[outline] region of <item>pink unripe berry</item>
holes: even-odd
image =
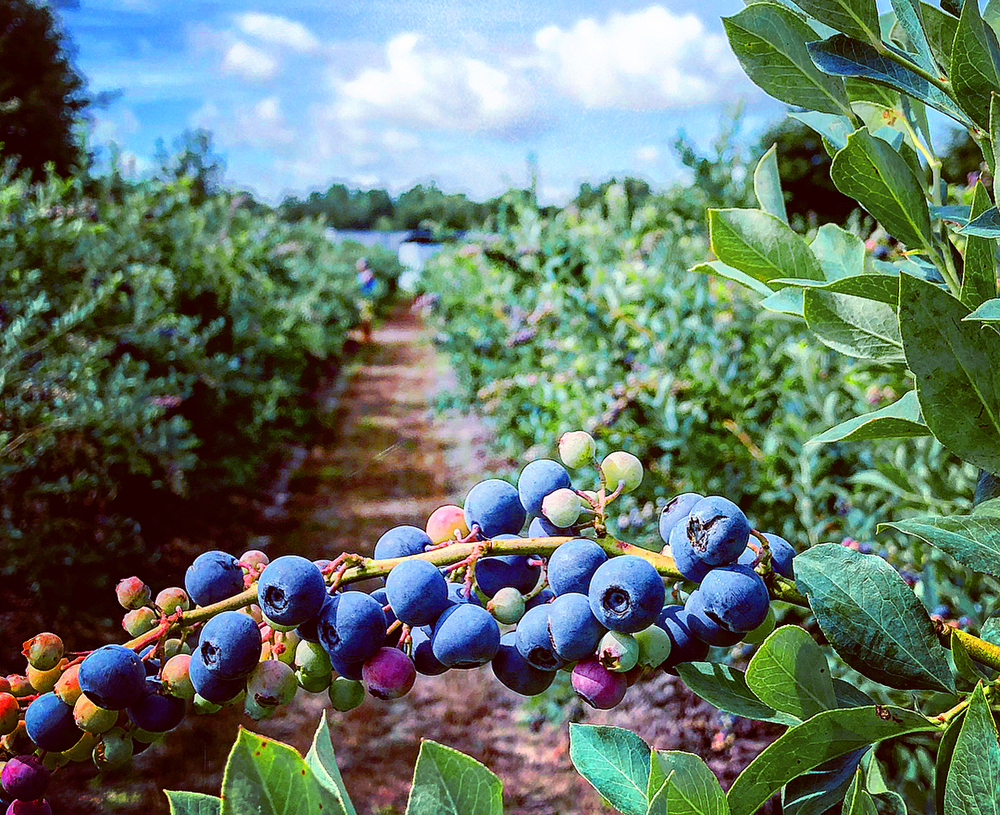
[[[611,672],[604,668],[595,657],[577,663],[572,672],[572,685],[577,694],[590,705],[598,709],[611,709],[621,702],[627,689],[627,681],[624,674]]]
[[[170,587],[162,590],[158,593],[155,599],[155,604],[164,615],[170,615],[179,610],[186,611],[191,608],[190,600],[186,592],[181,587]]]
[[[151,598],[151,591],[147,585],[137,577],[133,576],[122,580],[116,585],[116,594],[119,604],[128,611],[140,608],[149,603]]]
[[[429,517],[426,526],[426,531],[432,542],[436,544],[455,539],[456,533],[461,537],[465,537],[470,533],[466,524],[463,508],[453,505],[445,505],[434,510]]]
[[[11,758],[4,766],[0,776],[0,784],[9,797],[27,800],[35,800],[40,798],[45,794],[50,778],[50,772],[45,768],[40,759],[33,755],[22,755]]]
[[[365,686],[370,693],[377,698],[385,700],[399,698],[407,694],[414,684],[416,673],[412,660],[403,652],[395,648],[383,647],[375,655],[365,662],[362,668],[362,676]]]
[[[52,633],[45,632],[37,635],[31,639],[23,643],[23,654],[27,659],[30,666],[40,671],[47,671],[53,669],[63,657],[64,650],[63,643],[60,637]]]
[[[164,665],[161,674],[161,679],[164,689],[169,695],[185,699],[193,699],[195,695],[195,690],[189,675],[189,669],[191,656],[187,654],[178,654],[168,659]]]
[[[19,718],[19,708],[17,700],[14,696],[8,693],[0,693],[0,736],[5,736],[14,731],[17,726]]]
[[[0,693],[10,693],[11,687],[10,683],[6,677],[0,676]]]
[[[255,704],[264,709],[273,708],[287,704],[294,698],[298,686],[293,669],[285,663],[274,660],[265,660],[257,665],[249,675],[247,683],[247,697],[252,698]]]
[[[44,799],[34,800],[18,800],[13,801],[6,811],[5,815],[52,815],[52,811],[50,806]]]
[[[270,562],[268,555],[262,551],[258,550],[249,550],[240,556],[239,560],[241,565],[248,570],[251,576],[255,576],[261,572]]]
[[[72,706],[81,693],[78,676],[79,672],[80,664],[78,663],[66,668],[56,682],[53,689],[57,696],[66,704]]]
[[[152,609],[147,607],[144,607],[126,612],[124,616],[122,624],[127,633],[133,637],[138,637],[150,631],[155,627],[157,620],[157,613]]]

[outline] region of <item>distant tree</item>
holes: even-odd
[[[624,189],[627,203],[629,216],[633,215],[635,210],[648,200],[651,194],[651,188],[646,181],[632,177],[627,177],[620,183],[617,178],[611,178],[594,187],[588,182],[582,183],[578,193],[572,202],[582,209],[591,207],[598,203],[604,206],[605,196],[609,188],[614,185],[620,186]]]
[[[86,157],[73,129],[88,104],[84,91],[84,81],[71,64],[69,39],[61,28],[51,7],[35,0],[0,0],[0,150],[0,155],[14,157],[17,168],[29,172],[36,181],[43,175],[45,163],[52,162],[57,173],[66,174],[85,162]]]
[[[220,189],[225,171],[225,159],[213,150],[211,131],[201,128],[192,130],[186,130],[174,143],[175,154],[171,155],[167,154],[162,139],[157,141],[156,156],[161,176],[170,180],[190,179],[196,200],[204,200]]]

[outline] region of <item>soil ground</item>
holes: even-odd
[[[565,692],[550,692],[547,703],[527,702],[503,687],[486,670],[450,672],[442,677],[420,677],[410,695],[389,703],[372,700],[346,715],[330,711],[325,694],[300,694],[292,705],[272,720],[255,724],[233,708],[209,717],[190,716],[181,727],[137,757],[131,770],[93,779],[93,768],[71,765],[60,772],[53,783],[52,802],[56,813],[167,813],[163,788],[219,793],[223,763],[240,725],[307,750],[320,716],[328,714],[338,763],[359,814],[391,815],[405,811],[407,793],[421,738],[434,739],[478,758],[502,778],[507,815],[585,815],[612,811],[573,769],[569,756],[568,720],[628,727],[658,749],[686,750],[704,757],[726,787],[749,761],[781,731],[772,727],[727,717],[689,693],[676,678],[662,674],[631,687],[624,703],[610,712],[590,711]],[[406,523],[422,526],[430,512],[444,503],[459,503],[487,466],[487,429],[473,417],[434,415],[434,396],[453,383],[447,364],[430,343],[430,332],[408,308],[400,307],[321,394],[318,403],[326,430],[311,449],[294,451],[291,469],[270,510],[261,517],[255,544],[274,556],[292,551],[314,559],[349,551],[370,554],[378,537],[389,527]],[[237,553],[243,541],[217,544]]]

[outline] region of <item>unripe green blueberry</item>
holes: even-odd
[[[189,675],[189,669],[191,656],[187,654],[176,654],[166,661],[161,672],[161,680],[165,692],[172,696],[188,700],[195,698],[195,690]]]
[[[132,737],[120,728],[115,728],[105,733],[94,749],[93,754],[95,764],[100,771],[118,768],[125,766],[131,762],[133,750]]]
[[[158,593],[155,599],[155,605],[160,609],[161,613],[168,616],[179,610],[186,611],[191,608],[190,600],[186,592],[181,587],[170,587],[162,590]]]
[[[639,646],[637,665],[642,668],[656,668],[666,661],[670,654],[672,642],[666,631],[655,624],[632,635]]]
[[[523,596],[517,588],[511,587],[501,587],[487,603],[487,610],[500,622],[506,624],[516,624],[525,613],[525,601]]]
[[[637,457],[625,451],[615,451],[608,455],[602,462],[600,467],[605,479],[606,488],[609,493],[615,491],[622,483],[622,491],[626,493],[633,491],[641,484],[643,477],[643,466]]]
[[[776,624],[776,620],[774,614],[773,609],[769,607],[765,619],[758,627],[743,635],[743,642],[750,644],[757,644],[762,642],[774,631]]]
[[[542,514],[555,526],[565,528],[573,525],[578,520],[582,510],[582,499],[572,489],[562,488],[556,490],[545,497],[542,502]]]
[[[56,682],[53,688],[56,695],[66,704],[71,706],[75,704],[81,693],[79,682],[79,672],[80,664],[78,663],[66,668]]]
[[[332,671],[325,673],[307,673],[299,669],[295,669],[295,678],[301,688],[310,693],[318,693],[328,689],[332,680]]]
[[[91,759],[95,748],[99,739],[99,735],[94,733],[85,732],[80,740],[71,748],[63,753],[71,762],[83,762]]]
[[[328,654],[320,644],[311,642],[307,640],[300,640],[295,650],[294,659],[295,666],[305,674],[316,675],[331,675],[332,667]]]
[[[302,640],[296,631],[290,631],[288,632],[274,632],[272,640],[271,651],[272,657],[294,668],[296,665],[296,656],[298,646]]]
[[[27,677],[23,675],[11,674],[6,677],[9,687],[9,692],[14,696],[18,698],[30,695],[34,693],[33,689],[30,682]]]
[[[361,705],[365,697],[365,690],[363,685],[360,681],[352,680],[342,677],[338,677],[332,681],[329,691],[329,698],[335,710],[346,712]]]
[[[133,576],[122,580],[116,585],[116,594],[119,604],[127,610],[133,610],[141,608],[149,603],[151,598],[151,590],[144,582],[137,577]]]
[[[0,693],[0,736],[5,736],[10,733],[12,733],[17,726],[19,719],[19,708],[17,700],[14,696],[8,693]]]
[[[584,430],[566,432],[561,436],[558,443],[559,455],[564,465],[572,469],[576,469],[585,466],[593,459],[596,452],[596,444],[591,435]]]
[[[284,633],[292,631],[298,626],[289,625],[285,625],[275,622],[266,615],[261,612],[263,622],[277,632]]]
[[[55,686],[68,664],[68,660],[63,659],[60,663],[50,670],[44,671],[38,670],[30,665],[27,666],[26,673],[29,682],[34,690],[39,693],[47,693],[53,690]]]
[[[39,671],[47,671],[57,667],[64,654],[63,642],[59,636],[48,632],[44,632],[23,643],[23,654],[27,659],[29,666]]]
[[[205,699],[196,693],[194,697],[192,707],[195,713],[200,715],[213,714],[221,710],[223,706],[211,702]]]
[[[118,711],[108,710],[99,707],[92,702],[84,695],[80,695],[73,707],[73,714],[76,725],[85,732],[100,734],[110,731],[118,721]]]
[[[126,612],[122,622],[123,627],[131,637],[138,637],[150,631],[156,626],[158,618],[156,612],[148,606]]]
[[[274,660],[267,660],[258,664],[250,674],[247,681],[247,699],[253,699],[256,704],[264,708],[275,708],[289,703],[294,697],[298,686],[293,670],[285,663]]]
[[[147,744],[152,744],[161,740],[166,736],[166,732],[157,732],[141,729],[143,728],[136,728],[130,731],[130,733],[135,740]]]
[[[267,706],[258,704],[252,696],[247,695],[244,701],[244,713],[251,719],[258,722],[272,717],[278,710],[278,706]]]
[[[615,631],[608,631],[601,640],[598,649],[598,660],[603,667],[610,671],[618,673],[624,673],[632,669],[638,663],[639,645],[631,634]]]
[[[46,752],[42,759],[43,766],[51,772],[53,772],[69,763],[70,760],[64,752]]]
[[[174,656],[181,654],[190,654],[191,650],[190,646],[182,640],[177,638],[171,638],[164,641],[163,656],[163,660],[167,661]]]
[[[28,734],[24,720],[22,718],[17,724],[14,730],[0,738],[0,747],[9,754],[17,755],[26,754],[34,751],[36,748]]]

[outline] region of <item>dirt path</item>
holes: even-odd
[[[632,687],[625,703],[613,712],[596,713],[571,700],[561,708],[551,704],[526,706],[484,670],[452,672],[437,678],[421,677],[408,697],[388,703],[370,699],[350,714],[329,713],[339,766],[359,814],[402,814],[421,737],[451,745],[485,762],[504,782],[507,815],[554,813],[564,815],[608,812],[595,791],[573,771],[568,752],[568,729],[561,717],[565,711],[574,720],[630,727],[658,749],[683,749],[702,755],[727,783],[777,733],[745,721],[732,722],[692,696],[674,678],[662,675]],[[281,528],[291,530],[266,544],[269,555],[294,552],[313,558],[352,551],[370,554],[377,538],[389,527],[408,522],[422,527],[429,513],[443,503],[459,503],[487,465],[484,427],[465,417],[435,417],[432,407],[435,395],[452,381],[446,364],[430,344],[428,331],[408,309],[401,308],[375,334],[319,404],[327,431],[320,443],[300,456],[301,464],[288,485]],[[233,709],[211,717],[194,717],[136,759],[133,771],[84,787],[79,771],[70,771],[66,780],[81,779],[72,800],[60,794],[56,812],[166,813],[162,789],[182,789],[218,793],[222,766],[239,724],[306,749],[328,699],[300,692],[294,704],[272,721],[255,724]]]

